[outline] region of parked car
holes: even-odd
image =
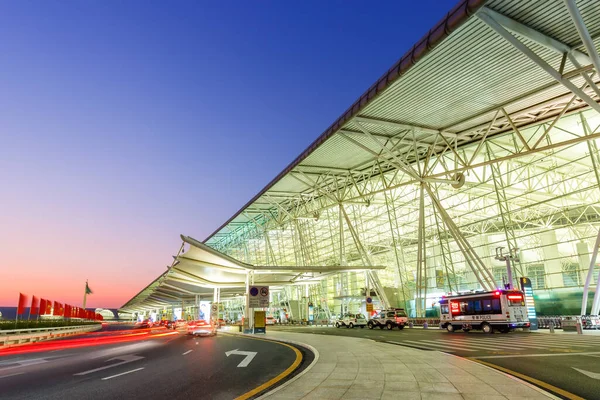
[[[198,320],[196,321],[190,321],[187,326],[187,334],[195,336],[216,336],[216,327],[212,324],[206,321],[202,320]]]
[[[368,321],[367,325],[369,329],[373,329],[374,327],[378,327],[381,329],[386,328],[391,331],[395,327],[401,330],[408,324],[408,318],[406,313],[404,309],[400,308],[395,308],[397,309],[383,310],[378,314]]]
[[[367,325],[367,321],[363,314],[346,313],[342,317],[337,320],[335,324],[336,328],[338,328],[342,326],[346,326],[348,328],[354,328],[355,326],[363,328]]]
[[[266,325],[274,325],[276,321],[274,317],[272,316],[267,316],[265,321]]]

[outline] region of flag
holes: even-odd
[[[45,314],[52,314],[52,301],[50,300],[46,300],[46,310]]]
[[[56,300],[55,302],[54,300],[53,305],[52,315],[57,316],[61,314],[59,314],[60,310],[60,305]]]
[[[40,302],[39,311],[39,315],[42,315],[46,314],[46,300],[42,298],[41,298]]]
[[[86,285],[85,292],[86,296],[88,294],[93,294],[92,290],[89,288],[88,283],[86,280]]]
[[[21,293],[19,293],[19,299],[17,311],[17,315],[21,315],[25,313],[25,309],[27,301],[27,295],[25,295]]]
[[[40,300],[38,297],[34,296],[33,295],[32,299],[30,311],[30,315],[37,315],[39,314],[40,306]]]

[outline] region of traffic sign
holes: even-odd
[[[262,308],[269,307],[269,286],[250,286],[249,291],[249,308]]]
[[[367,297],[366,300],[367,304],[371,304],[372,303],[372,299],[371,297]]]
[[[218,305],[217,303],[213,303],[211,306],[211,311],[213,314],[217,312],[218,310]]]

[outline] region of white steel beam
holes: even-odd
[[[477,13],[477,16],[518,50],[521,52],[553,78],[564,86],[581,99],[600,114],[600,105],[593,99],[571,82],[570,80],[563,78],[562,74],[557,71],[550,65],[528,47],[509,32],[491,16],[484,11]]]
[[[591,37],[584,23],[578,8],[574,0],[563,0],[575,25],[583,44],[587,51],[592,64],[593,64],[596,72],[600,74],[600,57]]]

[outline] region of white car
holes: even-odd
[[[362,314],[346,313],[340,318],[336,321],[335,326],[337,328],[344,326],[348,328],[354,328],[355,326],[363,328],[367,325],[367,319]]]
[[[188,322],[187,329],[187,334],[195,336],[215,336],[217,332],[216,331],[216,327],[212,324],[206,321],[202,320],[198,320],[196,321],[192,321]]]
[[[275,325],[275,321],[276,321],[274,317],[270,316],[267,316],[265,321],[266,325]]]

